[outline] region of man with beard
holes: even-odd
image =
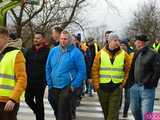
[[[43,99],[46,85],[45,74],[45,68],[47,57],[48,57],[49,49],[45,44],[46,41],[44,33],[40,32],[36,32],[34,36],[34,43],[33,47],[28,50],[26,54],[26,65],[27,69],[28,81],[27,88],[25,94],[25,100],[29,107],[32,109],[36,116],[36,120],[44,120],[44,106]]]

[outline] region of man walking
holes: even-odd
[[[93,66],[92,69],[92,73],[93,85],[96,91],[98,92],[99,100],[101,104],[104,115],[105,120],[118,120],[119,114],[120,105],[121,101],[123,85],[124,87],[126,80],[128,77],[130,62],[130,58],[129,56],[124,50],[120,49],[120,40],[117,34],[111,32],[108,38],[108,44],[101,50],[97,54],[94,60]]]
[[[127,117],[128,116],[128,112],[130,104],[130,89],[128,88],[124,88],[124,104],[123,113],[123,117]],[[131,63],[134,55],[133,50],[130,49],[129,43],[129,39],[127,38],[126,38],[122,40],[120,44],[120,47],[128,53],[130,57],[130,61]]]
[[[12,47],[8,47],[9,34],[7,29],[3,27],[0,27],[0,120],[17,120],[17,114],[19,107],[20,97],[25,89],[26,87],[27,79],[25,65],[25,60],[23,54],[19,49]]]
[[[46,68],[46,77],[49,89],[52,89],[49,94],[52,95],[52,101],[49,102],[52,103],[54,107],[55,114],[56,120],[72,120],[72,114],[71,109],[72,104],[71,101],[72,97],[72,93],[75,89],[80,87],[85,79],[86,72],[85,63],[85,61],[82,52],[72,44],[72,36],[69,32],[65,31],[64,30],[61,34],[60,39],[60,45],[52,49],[49,54],[47,61]]]
[[[44,105],[43,101],[46,84],[45,73],[45,67],[49,51],[49,49],[46,45],[45,47],[45,42],[46,42],[44,33],[40,32],[36,32],[34,36],[34,43],[33,47],[28,50],[26,54],[26,63],[27,69],[28,81],[27,88],[25,94],[25,100],[26,102],[33,111],[34,112],[36,116],[36,120],[44,120],[45,116],[44,115]]]
[[[147,41],[149,40],[145,34],[141,34],[136,36],[135,45],[137,50],[134,55],[129,76],[128,83],[125,85],[129,87],[130,89],[130,96],[131,110],[134,116],[135,120],[144,120],[144,117],[145,113],[150,112],[154,111],[153,110],[155,95],[155,89],[157,86],[158,80],[160,76],[160,58],[158,54],[159,53],[157,53],[147,45]]]

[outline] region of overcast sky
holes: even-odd
[[[105,1],[106,0],[88,0],[89,4],[89,6],[87,8],[87,12],[85,12],[86,20],[89,21],[89,26],[99,26],[105,24],[107,25],[108,29],[113,30],[117,32],[122,34],[123,30],[123,28],[127,25],[133,16],[133,11],[137,10],[138,5],[143,4],[145,2],[149,2],[152,0],[111,0],[113,5],[117,8],[118,12],[116,10],[112,10],[110,7],[109,9]]]

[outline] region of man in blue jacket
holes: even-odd
[[[60,45],[52,49],[49,54],[46,66],[46,76],[47,82],[49,89],[49,97],[50,95],[49,101],[51,105],[54,109],[56,120],[72,120],[71,105],[72,93],[75,89],[79,87],[83,84],[83,80],[85,80],[86,73],[86,69],[85,62],[83,55],[80,50],[72,45],[72,37],[70,33],[66,31],[64,31],[61,33],[60,40]]]

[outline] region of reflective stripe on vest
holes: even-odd
[[[158,52],[158,51],[160,48],[160,43],[156,46],[155,42],[153,45],[153,47],[156,52]]]
[[[98,51],[98,47],[97,43],[94,43],[95,49],[95,53],[96,55]]]
[[[113,64],[111,63],[110,58],[108,53],[103,50],[101,50],[101,62],[99,76],[100,74],[100,83],[108,83],[112,81],[114,83],[121,83],[124,79],[124,65],[125,53],[123,49],[117,56],[116,56]]]
[[[13,88],[14,89],[16,82],[14,69],[16,68],[14,68],[15,64],[15,60],[17,55],[20,50],[13,50],[11,51],[6,53],[0,62],[0,96],[4,96],[8,97],[11,96],[12,92]]]

